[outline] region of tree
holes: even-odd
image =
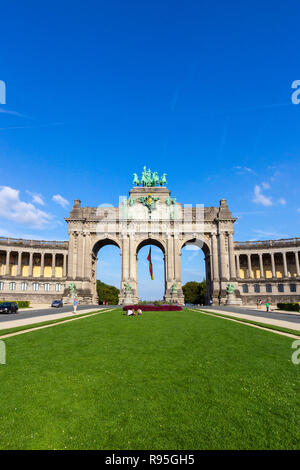
[[[189,282],[185,284],[182,288],[185,300],[185,303],[198,304],[204,304],[205,300],[206,288],[206,282],[204,279],[201,283],[194,281]]]
[[[106,302],[111,305],[117,305],[119,300],[119,289],[114,286],[108,285],[99,280],[97,280],[97,285],[98,303],[103,305],[103,301]]]

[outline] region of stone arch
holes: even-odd
[[[122,256],[122,248],[119,240],[115,238],[110,236],[111,237],[103,237],[98,239],[94,241],[91,250],[91,288],[94,302],[98,301],[97,300],[97,266],[98,254],[101,249],[106,246],[112,245],[118,247],[120,251],[120,256]]]
[[[156,246],[161,249],[164,255],[166,254],[166,249],[165,242],[156,238],[148,237],[146,237],[142,240],[138,240],[138,242],[136,246],[136,254],[138,254],[139,250],[143,247],[148,245],[152,245]]]
[[[94,241],[92,249],[92,253],[97,255],[97,254],[101,248],[105,247],[103,246],[112,245],[117,246],[120,250],[121,253],[122,249],[120,242],[119,244],[119,240],[113,237],[106,237],[104,238],[99,238],[98,240]]]
[[[163,253],[164,269],[164,300],[166,297],[167,286],[166,265],[166,254],[167,250],[165,241],[156,237],[145,237],[141,240],[140,238],[137,242],[135,250],[136,255],[136,259],[140,250],[142,248],[149,245],[153,245],[161,249],[162,253]],[[137,277],[137,282],[138,284],[138,275]],[[137,289],[137,285],[136,286],[136,291]]]
[[[184,248],[188,243],[193,244],[199,247],[204,253],[205,254],[210,254],[211,252],[211,248],[206,240],[199,237],[192,237],[188,236],[190,237],[185,237],[180,246],[180,253],[183,247]]]
[[[183,241],[180,246],[180,255],[181,257],[181,252],[184,247],[190,244],[196,246],[201,249],[204,255],[205,262],[206,280],[206,298],[205,300],[207,304],[213,298],[213,289],[212,262],[211,249],[210,245],[207,240],[202,238],[196,237],[186,237]]]

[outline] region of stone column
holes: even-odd
[[[76,277],[83,278],[84,278],[85,268],[85,240],[86,236],[84,232],[82,234],[78,236],[78,240],[77,263],[77,273]]]
[[[263,260],[263,254],[261,253],[259,253],[259,257],[260,271],[260,278],[264,278]]]
[[[252,280],[253,276],[251,262],[251,254],[247,254],[248,262],[248,278],[251,278]]]
[[[33,252],[30,252],[29,255],[29,276],[32,277],[33,275]]]
[[[45,259],[45,254],[43,251],[41,254],[41,262],[40,273],[40,277],[44,277]]]
[[[275,278],[276,278],[276,270],[275,261],[274,254],[275,253],[271,252],[271,261],[272,273],[272,277]]]
[[[233,235],[234,234],[230,233],[228,235],[228,244],[229,252],[230,270],[230,278],[231,280],[235,280],[236,278],[236,271],[234,255],[234,250]]]
[[[236,256],[236,266],[237,274],[237,278],[240,278],[240,258],[239,260],[240,255],[238,253]]]
[[[179,283],[181,288],[181,254],[180,245],[179,241],[178,236],[175,236],[173,240],[173,255],[174,275],[174,279]]]
[[[227,261],[228,257],[226,252],[225,237],[225,233],[220,231],[219,236],[219,248],[220,256],[221,274],[221,278],[224,282],[229,280],[229,275]]]
[[[288,277],[287,261],[286,256],[286,252],[284,252],[282,253],[283,259],[284,273],[284,277]]]
[[[18,259],[17,272],[17,276],[21,276],[22,272],[21,274],[22,264],[22,253],[20,250],[18,253]]]
[[[6,273],[4,274],[9,275],[10,275],[9,269],[10,265],[10,257],[11,251],[8,250],[6,253]]]
[[[92,241],[91,236],[88,232],[86,235],[84,257],[85,257],[84,270],[84,276],[87,281],[91,278],[92,262]]]
[[[124,282],[128,281],[129,277],[129,240],[126,234],[123,239],[122,246],[122,268],[123,266],[122,275],[122,281]]]
[[[295,251],[297,252],[294,252],[295,258],[296,270],[297,276],[300,276],[299,260],[299,252]]]
[[[174,278],[174,266],[173,247],[173,237],[171,236],[170,235],[167,239],[167,254],[166,252],[167,258],[167,282],[171,282]]]
[[[69,235],[68,255],[68,267],[67,271],[68,275],[68,278],[72,280],[74,279],[74,234],[70,230]]]
[[[130,280],[137,280],[135,279],[136,275],[136,259],[135,242],[134,237],[132,234],[129,239],[129,276]]]
[[[67,253],[64,253],[63,256],[63,277],[66,277],[67,273]]]
[[[218,255],[217,238],[215,233],[213,233],[211,239],[212,252],[213,264],[213,278],[215,281],[219,281],[219,264]]]
[[[55,277],[55,273],[56,257],[56,252],[52,254],[52,277],[56,278]]]

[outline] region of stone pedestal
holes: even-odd
[[[134,303],[133,298],[131,294],[125,294],[123,301],[123,305],[133,305]]]
[[[226,304],[227,305],[242,305],[242,300],[238,298],[236,298],[235,293],[227,293]]]
[[[134,291],[130,291],[132,292],[126,292],[120,293],[119,298],[119,304],[122,305],[134,305],[138,303],[139,302],[139,298],[136,296]]]

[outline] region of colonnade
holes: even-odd
[[[242,279],[267,279],[272,278],[277,279],[295,277],[300,277],[299,249],[292,250],[288,249],[284,249],[281,251],[270,250],[266,251],[252,251],[236,252],[235,257],[237,274],[237,278]]]

